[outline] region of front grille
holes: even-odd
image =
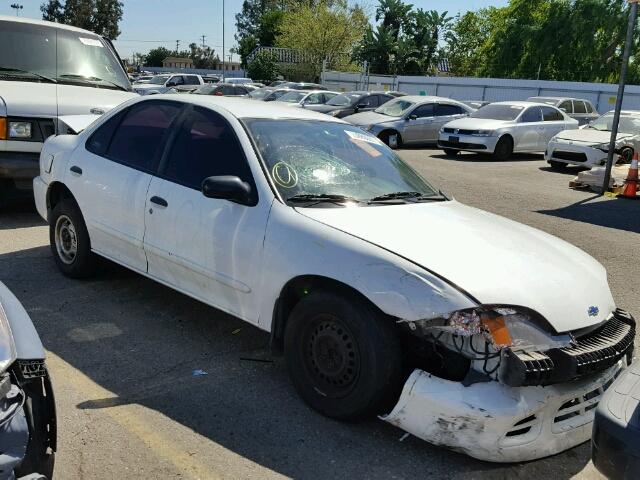
[[[585,153],[558,150],[554,150],[552,156],[555,158],[569,161],[582,163],[587,161],[587,157]]]
[[[30,379],[42,377],[46,376],[46,368],[44,360],[19,360],[20,373],[24,379]]]
[[[487,146],[483,144],[468,143],[460,142],[453,142],[441,140],[437,142],[440,147],[449,148],[467,149],[486,150]]]
[[[455,129],[447,127],[446,126],[443,130],[444,133],[455,133]]]
[[[626,356],[630,357],[633,351],[633,345],[635,334],[635,320],[628,313],[621,310],[616,310],[612,318],[596,329],[576,339],[575,343],[567,347],[551,349],[543,352],[514,352],[508,349],[504,355],[499,376],[504,384],[515,387],[519,386],[546,385],[570,381],[601,372],[614,365],[621,359]]]
[[[471,135],[477,132],[475,131],[477,130],[460,129],[456,129],[448,127],[446,127],[442,129],[444,133],[456,134],[465,135]]]

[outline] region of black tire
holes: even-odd
[[[625,164],[630,163],[633,157],[634,153],[634,149],[630,147],[624,147],[621,151],[617,163],[620,164]]]
[[[568,165],[567,163],[551,160],[550,159],[549,164],[551,168],[552,169],[556,171],[565,171]]]
[[[81,212],[74,200],[64,199],[53,208],[49,221],[50,244],[54,259],[58,267],[63,274],[71,278],[87,278],[95,273],[98,258],[91,250],[90,238]],[[58,223],[64,220],[70,222],[73,231],[67,228],[67,235],[61,234],[67,241],[61,243],[68,247],[68,251],[59,248],[56,242],[56,230],[64,228]],[[72,244],[75,236],[75,253],[72,253],[73,249]]]
[[[294,385],[302,399],[313,408],[327,417],[345,420],[354,420],[388,412],[398,399],[402,386],[402,354],[400,342],[393,321],[385,317],[371,305],[355,296],[344,296],[320,291],[304,297],[294,308],[287,323],[284,340],[285,359]]]
[[[514,147],[512,138],[508,136],[502,136],[498,141],[494,149],[493,156],[494,160],[502,161],[506,160],[510,158],[513,152],[513,147]]]
[[[458,155],[459,151],[459,150],[445,148],[443,151],[446,156],[454,157]]]
[[[399,133],[394,131],[384,131],[379,135],[379,139],[388,146],[393,149],[399,149],[402,144],[402,139]],[[391,137],[395,135],[396,137],[396,143],[391,142]]]

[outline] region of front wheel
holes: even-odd
[[[366,302],[355,296],[348,297],[325,292],[316,292],[302,298],[292,311],[286,328],[284,342],[286,362],[294,385],[302,398],[313,408],[326,416],[338,419],[353,420],[389,411],[399,396],[402,385],[402,356],[399,338],[393,322]]]
[[[397,149],[401,147],[402,141],[399,133],[393,131],[388,132],[382,132],[379,137],[381,141],[387,145],[392,149]]]
[[[63,274],[72,278],[84,278],[93,274],[97,263],[96,256],[91,250],[90,239],[82,214],[78,206],[73,200],[65,199],[53,208],[51,213],[50,222],[50,245],[56,264]]]
[[[502,136],[498,141],[494,149],[493,156],[495,160],[502,161],[509,159],[512,155],[514,146],[511,137],[507,136]]]
[[[568,165],[566,163],[552,160],[551,161],[550,159],[549,164],[552,169],[556,171],[565,171]]]
[[[457,156],[459,152],[458,150],[445,148],[443,151],[446,156],[453,157]]]

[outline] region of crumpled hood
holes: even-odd
[[[69,85],[28,82],[0,81],[0,97],[6,106],[7,115],[23,116],[52,117],[67,115],[87,115],[92,114],[91,110],[96,109],[105,112],[131,98],[138,96],[134,93],[117,90]]]
[[[484,304],[505,304],[525,306],[542,314],[559,333],[579,329],[601,322],[616,308],[607,281],[606,272],[600,263],[578,248],[554,236],[505,218],[452,201],[443,202],[348,208],[300,208],[299,213],[325,224],[353,235],[397,254],[443,277],[468,293]],[[599,311],[595,316],[588,315],[591,307],[597,307]]]
[[[345,117],[342,119],[354,125],[361,126],[388,122],[400,120],[399,118],[381,114],[374,111],[370,111],[351,115]]]
[[[450,122],[445,125],[448,128],[453,128],[469,130],[480,129],[497,129],[505,126],[514,125],[515,121],[495,120],[491,119],[471,118],[467,117],[459,119]]]
[[[556,138],[559,139],[584,143],[602,144],[610,141],[611,132],[607,131],[602,131],[591,128],[584,128],[582,129],[566,130],[557,134]],[[622,133],[618,133],[616,139],[621,140],[633,137],[633,134]]]

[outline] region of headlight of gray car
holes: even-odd
[[[471,134],[472,136],[483,137],[487,137],[494,136],[494,134],[495,132],[491,130],[476,130]]]
[[[16,352],[12,333],[4,311],[0,303],[0,374],[5,372],[8,367],[16,360]]]

